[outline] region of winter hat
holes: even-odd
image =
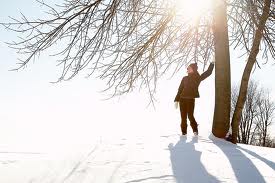
[[[198,69],[197,63],[193,63],[188,66],[190,67],[194,70],[192,71],[197,71]]]

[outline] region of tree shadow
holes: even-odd
[[[215,137],[210,136],[210,139],[212,139],[215,145],[221,149],[224,154],[228,159],[234,172],[237,182],[242,183],[263,183],[267,182],[264,179],[264,178],[260,172],[250,159],[240,150],[238,146],[233,144],[229,142],[225,142],[224,140],[217,139],[213,139]]]
[[[216,183],[220,182],[217,178],[210,174],[209,174],[200,160],[202,152],[195,150],[195,145],[198,141],[198,137],[193,137],[191,142],[186,142],[187,138],[183,136],[181,136],[179,141],[175,145],[171,144],[169,144],[170,156],[174,177],[175,178],[177,183],[196,183],[207,182]]]
[[[274,170],[275,170],[275,162],[269,160],[259,155],[254,152],[239,146],[237,148],[244,151],[254,157],[265,163],[267,165]]]

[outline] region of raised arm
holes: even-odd
[[[209,67],[208,68],[205,72],[201,74],[200,79],[202,81],[211,75],[214,67],[214,63],[210,63]]]

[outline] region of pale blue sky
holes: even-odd
[[[27,68],[18,72],[10,72],[9,69],[14,68],[18,56],[14,50],[8,48],[4,41],[10,41],[16,37],[16,34],[7,31],[0,27],[0,51],[1,55],[0,68],[0,83],[1,87],[0,98],[1,103],[0,108],[0,145],[19,145],[19,143],[31,146],[43,143],[48,145],[64,143],[84,143],[92,137],[97,137],[103,134],[121,135],[126,134],[130,135],[145,134],[149,134],[153,131],[163,134],[176,128],[179,130],[180,117],[178,111],[174,109],[174,97],[176,93],[181,79],[186,73],[185,68],[181,73],[177,73],[174,78],[168,80],[168,76],[159,81],[156,106],[156,109],[147,106],[148,102],[148,95],[144,92],[137,91],[125,96],[107,101],[101,100],[106,97],[106,93],[99,93],[99,91],[105,88],[103,82],[92,77],[87,79],[82,75],[77,77],[71,81],[57,84],[49,84],[58,78],[59,70],[56,66],[55,58],[43,55],[34,63],[30,63]],[[202,128],[211,128],[214,104],[214,72],[208,79],[201,84],[200,89],[201,98],[196,101],[195,115]],[[7,16],[18,16],[20,11],[31,16],[38,16],[41,12],[34,0],[27,0],[23,1],[15,0],[11,0],[1,2],[0,11],[0,22],[7,20]],[[257,80],[265,87],[272,89],[272,96],[275,100],[274,75],[274,66],[271,66],[272,60],[267,64],[261,67],[263,69],[257,69],[253,76]],[[231,59],[232,83],[239,81],[244,66],[245,58],[238,58],[239,51],[231,51]],[[171,129],[164,128],[166,122],[171,124]],[[202,72],[202,67],[200,66],[198,71]]]

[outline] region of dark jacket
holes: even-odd
[[[174,101],[180,101],[181,98],[197,98],[201,97],[199,95],[198,88],[200,84],[200,82],[207,78],[207,77],[211,75],[215,64],[211,63],[206,71],[200,75],[198,73],[194,73],[190,74],[187,76],[183,77],[183,78],[179,87],[178,92],[176,96]]]

